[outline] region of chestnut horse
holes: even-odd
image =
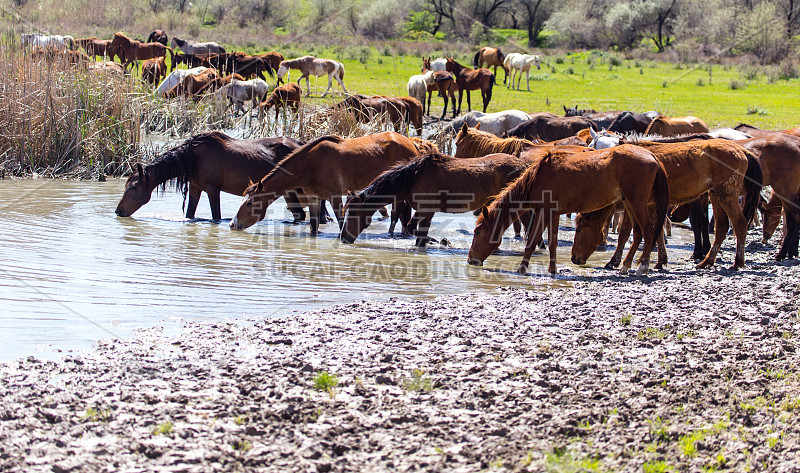
[[[493,153],[505,153],[520,157],[530,162],[535,162],[542,158],[546,152],[556,146],[558,150],[576,153],[581,152],[594,151],[590,148],[578,145],[560,145],[552,143],[535,142],[528,140],[514,137],[500,138],[492,134],[480,130],[480,123],[473,128],[464,123],[456,137],[456,150],[455,157],[466,158],[478,157]]]
[[[471,111],[471,106],[470,91],[480,89],[483,102],[483,112],[485,113],[492,96],[492,89],[495,83],[495,75],[487,69],[482,68],[474,70],[461,65],[451,57],[447,59],[446,70],[452,73],[455,77],[458,90],[458,106],[456,115],[460,114],[463,96],[466,91],[468,107],[468,111]]]
[[[141,77],[143,81],[152,85],[158,84],[167,74],[167,69],[164,57],[157,57],[159,58],[147,59],[142,65],[142,72]]]
[[[208,69],[197,74],[191,74],[187,75],[176,85],[163,95],[166,98],[175,98],[179,96],[191,97],[197,102],[206,93],[216,90],[222,86],[222,80],[215,69]]]
[[[187,218],[193,218],[202,192],[206,192],[211,208],[212,218],[217,221],[221,219],[220,202],[220,192],[241,195],[253,179],[259,179],[272,170],[280,160],[304,144],[301,140],[286,137],[245,140],[232,138],[220,132],[213,131],[199,134],[165,152],[145,167],[137,164],[137,172],[131,174],[126,183],[125,191],[116,209],[116,214],[121,217],[128,217],[150,200],[153,191],[160,186],[164,189],[168,181],[172,181],[176,189],[183,194]],[[297,219],[305,218],[295,192],[286,194],[286,201]]]
[[[265,61],[275,71],[277,71],[279,67],[281,62],[285,60],[285,57],[280,53],[273,51],[261,54],[256,55]]]
[[[295,83],[289,83],[275,88],[266,100],[259,105],[259,117],[263,118],[264,114],[272,107],[275,106],[275,119],[277,122],[280,109],[287,107],[292,109],[297,114],[301,101],[302,91],[299,85]]]
[[[713,265],[723,240],[727,234],[729,220],[732,224],[736,238],[736,252],[734,269],[744,266],[744,253],[747,225],[755,212],[760,193],[762,178],[761,169],[754,156],[737,144],[723,138],[683,143],[666,143],[640,142],[638,145],[650,151],[664,167],[667,173],[670,192],[670,207],[692,202],[708,192],[714,210],[716,229],[714,244],[697,267],[704,268]],[[600,211],[582,215],[576,223],[576,233],[572,256],[584,260],[592,253],[589,248],[600,243],[591,239],[591,235],[604,225],[614,208],[607,208]],[[618,266],[632,226],[627,214],[620,225],[618,243],[615,253],[606,268]],[[623,264],[629,268],[640,239],[635,231],[633,244]],[[663,267],[667,261],[666,250],[662,239],[659,243],[659,254],[657,268]],[[744,212],[739,205],[739,195],[746,195]],[[581,233],[577,230],[587,227],[595,230]]]
[[[430,115],[430,104],[433,92],[439,91],[439,96],[443,98],[444,106],[440,120],[444,118],[447,112],[448,100],[448,96],[452,104],[453,119],[456,117],[456,105],[455,92],[457,89],[455,78],[451,73],[445,70],[433,70],[431,63],[430,58],[423,58],[423,63],[422,70],[423,74],[433,71],[433,82],[427,85],[427,90],[428,94],[427,105],[428,114]]]
[[[481,158],[467,159],[456,158],[439,153],[434,153],[393,167],[379,176],[363,191],[351,197],[345,209],[344,223],[341,234],[341,241],[351,244],[368,225],[374,212],[383,206],[392,204],[395,209],[399,203],[405,201],[416,211],[410,226],[415,228],[416,246],[424,247],[428,240],[428,231],[435,212],[460,213],[479,209],[485,205],[511,181],[519,176],[527,168],[528,163],[516,157],[506,154],[492,154]]]
[[[518,272],[525,274],[531,256],[545,227],[549,228],[548,238],[550,254],[549,273],[556,273],[556,257],[559,216],[566,213],[595,211],[611,206],[622,199],[626,208],[643,231],[645,243],[636,274],[646,274],[649,269],[650,252],[656,239],[660,237],[668,209],[669,189],[665,170],[650,151],[631,145],[624,145],[610,149],[580,153],[566,153],[553,149],[498,195],[495,201],[478,217],[467,261],[473,265],[482,265],[484,260],[498,248],[506,228],[525,210],[535,211],[534,224],[529,228],[525,251]],[[651,221],[648,202],[654,202],[656,207],[655,222]],[[584,264],[586,260],[573,258],[573,264]],[[602,236],[601,228],[597,228],[597,233]]]
[[[137,71],[139,70],[138,60],[145,60],[165,56],[169,52],[171,61],[174,54],[172,49],[160,43],[142,43],[138,41],[132,40],[120,32],[116,32],[112,41],[109,50],[110,55],[119,55],[121,61],[126,69],[132,64],[135,64]]]
[[[506,57],[499,47],[495,48],[491,47],[483,47],[474,55],[473,62],[474,67],[478,68],[482,68],[485,62],[488,68],[494,65],[494,74],[496,75],[498,66],[504,70],[504,80],[503,84],[506,84],[507,80],[507,76],[509,71],[505,63],[505,59]]]
[[[800,138],[786,133],[774,133],[758,138],[736,141],[756,156],[763,172],[763,184],[772,186],[774,194],[767,208],[774,214],[770,216],[769,226],[765,215],[764,229],[765,235],[770,225],[776,227],[781,215],[776,209],[779,201],[785,213],[785,227],[780,249],[776,256],[777,260],[798,256],[798,239],[800,216]]]
[[[287,190],[302,188],[306,194],[331,201],[338,221],[343,224],[343,208],[341,196],[354,189],[363,189],[376,177],[395,164],[413,159],[419,155],[419,150],[414,140],[394,132],[384,132],[357,138],[347,139],[332,135],[322,136],[308,143],[279,162],[275,169],[258,182],[247,187],[242,204],[230,225],[233,230],[242,230],[251,226],[264,218],[268,206]],[[317,234],[319,222],[314,217],[320,204],[309,199],[311,211],[311,234]]]
[[[652,120],[645,132],[645,135],[659,135],[667,137],[695,133],[705,133],[709,132],[709,128],[704,121],[696,117],[691,116],[681,117],[668,117],[661,115]]]

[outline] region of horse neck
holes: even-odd
[[[185,187],[188,183],[195,171],[197,158],[193,151],[191,142],[187,142],[182,145],[167,152],[150,164],[145,167],[145,171],[148,178],[148,183],[151,190],[164,185],[169,181],[177,178],[176,187]]]
[[[282,160],[261,181],[264,192],[273,192],[277,194],[281,194],[286,190],[301,187],[300,182],[304,177],[312,177],[316,175],[315,171],[312,167],[313,160],[309,159],[308,149],[293,153]],[[304,180],[303,183],[307,184],[308,180]]]

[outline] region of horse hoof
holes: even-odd
[[[614,263],[613,261],[608,263],[604,266],[605,269],[609,269],[610,270],[615,269],[618,265],[618,263]]]
[[[622,276],[627,276],[630,268],[625,266],[622,266],[619,270],[619,274]]]
[[[522,275],[526,275],[527,273],[527,265],[520,265],[517,271],[518,273]]]

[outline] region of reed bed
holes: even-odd
[[[7,37],[0,46],[0,168],[10,175],[28,175],[86,177],[101,174],[119,174],[131,161],[142,159],[140,115],[135,103],[129,97],[136,94],[136,84],[128,77],[106,70],[91,70],[85,65],[73,65],[58,53],[42,54],[21,47],[19,43]]]

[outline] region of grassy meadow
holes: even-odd
[[[682,64],[621,58],[617,55],[595,51],[549,56],[542,54],[542,70],[532,71],[529,93],[523,76],[519,91],[508,89],[502,84],[504,73],[500,68],[488,112],[514,108],[529,112],[548,111],[563,115],[562,105],[602,110],[631,110],[638,111],[657,110],[669,116],[695,115],[705,120],[711,128],[733,126],[743,122],[764,128],[789,128],[800,124],[797,113],[800,106],[800,79],[779,79],[780,71],[762,68],[725,65]],[[373,48],[364,47],[354,52],[330,50],[314,52],[321,57],[324,53],[343,62],[346,70],[345,83],[349,91],[368,94],[407,95],[406,86],[408,76],[420,73],[421,61],[419,57],[380,54]],[[311,78],[312,96],[319,97],[327,82],[323,76],[314,94],[315,79]],[[473,109],[481,109],[480,91],[472,91]],[[442,100],[435,96],[432,103],[434,115],[440,113]],[[332,103],[336,98],[309,98],[310,103]],[[471,66],[471,57],[456,57],[460,63]],[[336,84],[333,90],[341,92]],[[464,102],[462,112],[467,110]]]

